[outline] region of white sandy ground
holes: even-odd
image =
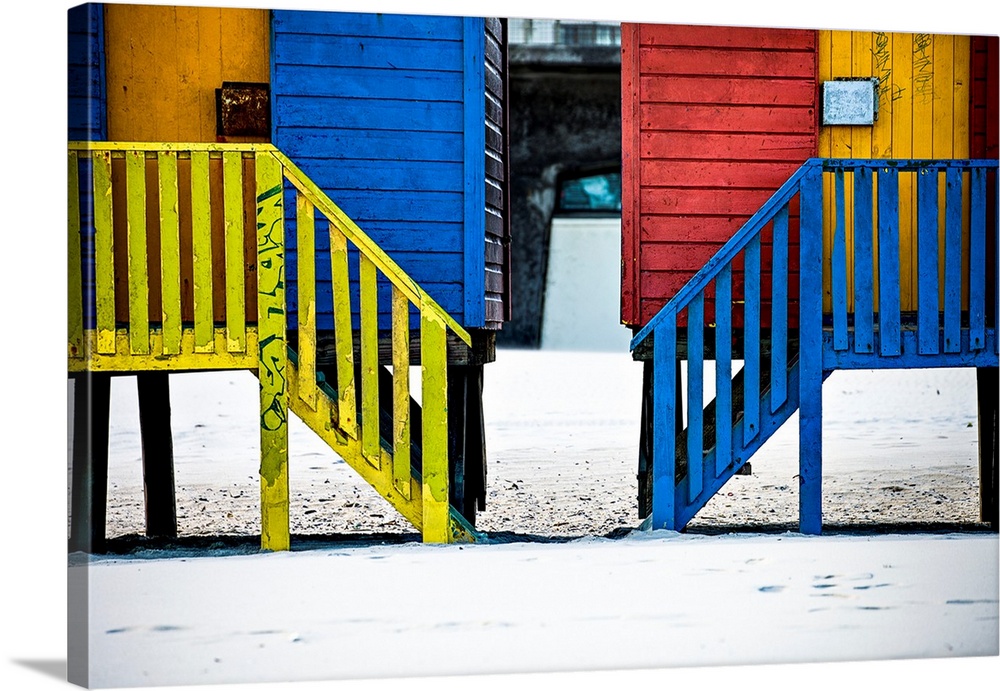
[[[492,545],[447,546],[305,543],[293,554],[246,554],[246,548],[185,552],[148,551],[130,557],[97,559],[89,567],[91,671],[94,686],[205,683],[758,664],[998,655],[997,536],[954,532],[978,523],[975,381],[972,370],[837,373],[825,384],[826,518],[833,525],[921,524],[949,526],[950,534],[875,536],[858,531],[815,538],[786,532],[795,523],[796,417],[753,460],[754,475],[735,478],[693,524],[691,534],[636,532],[618,541],[596,537],[637,526],[634,480],[642,367],[623,353],[501,350],[487,371],[485,404],[490,458],[488,504],[477,525],[495,538]],[[214,534],[251,535],[257,532],[255,380],[246,372],[172,377],[180,534]],[[290,442],[294,534],[414,532],[301,424],[294,424]],[[142,532],[142,499],[134,379],[114,380],[109,515],[111,536]],[[732,534],[740,525],[771,526],[773,535]],[[557,543],[509,543],[515,536],[560,539]],[[724,534],[698,535],[698,526]]]
[[[941,537],[805,538],[800,536],[694,537],[651,533],[613,542],[596,538],[563,544],[343,547],[288,554],[111,560],[90,565],[92,685],[97,686],[236,682],[497,673],[994,655],[998,652],[997,569],[997,540],[992,536]]]
[[[500,349],[496,362],[487,366],[484,390],[488,460],[488,504],[477,520],[479,530],[551,537],[599,536],[638,525],[635,479],[639,431],[641,368],[627,353],[541,351]],[[974,523],[978,521],[977,417],[974,370],[927,370],[916,372],[836,372],[824,385],[824,517],[828,524],[925,523]],[[259,535],[257,380],[248,372],[172,375],[171,386],[179,529],[181,535]],[[290,464],[293,534],[306,535],[337,533],[412,533],[414,529],[294,416],[290,425]],[[722,526],[795,526],[797,519],[797,414],[752,459],[752,476],[735,476],[692,523],[692,529]],[[113,379],[109,483],[109,536],[140,535],[144,530],[140,442],[134,377]]]

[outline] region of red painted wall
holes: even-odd
[[[775,29],[626,24],[622,28],[623,187],[622,318],[627,325],[642,326],[672,297],[806,159],[817,151],[817,34],[813,31]],[[742,273],[734,270],[734,300],[742,300]],[[792,210],[791,242],[797,246],[797,209]],[[770,253],[766,236],[761,260],[766,275]],[[715,318],[711,299],[706,304],[706,320]],[[770,291],[766,284],[762,289],[766,301]],[[797,271],[794,249],[791,270]]]

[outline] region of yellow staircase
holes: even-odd
[[[449,503],[447,368],[449,347],[471,346],[471,336],[408,276],[293,163],[272,145],[108,142],[71,142],[68,147],[69,275],[68,370],[72,373],[248,369],[260,380],[260,454],[262,549],[289,549],[288,412],[297,415],[431,542],[474,541],[478,534]],[[323,373],[317,363],[316,217],[328,224],[333,298],[334,364]],[[294,196],[298,325],[291,344],[287,325],[286,202]],[[419,366],[420,431],[411,430],[410,366]],[[391,283],[391,329],[379,328],[379,281]],[[379,377],[392,376],[392,396],[380,396]],[[419,471],[411,463],[415,438],[419,436]],[[358,275],[351,277],[349,255],[357,253]],[[391,434],[380,428],[380,417],[390,421]]]

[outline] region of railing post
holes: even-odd
[[[830,264],[833,320],[833,341],[835,350],[843,351],[848,349],[847,302],[847,265],[846,214],[845,209],[846,203],[845,176],[844,169],[838,168],[835,172],[835,226],[831,260]]]
[[[115,354],[116,347],[115,278],[111,155],[108,150],[93,153],[94,217],[94,272],[96,312],[96,351],[101,354]]]
[[[878,171],[878,245],[879,267],[878,280],[879,302],[879,331],[880,353],[883,357],[896,356],[901,354],[900,335],[900,313],[901,299],[900,295],[899,184],[898,172],[895,168],[883,166]]]
[[[280,165],[273,156],[265,152],[256,156],[257,184],[257,268],[259,353],[258,376],[260,382],[261,426],[260,454],[262,550],[287,550],[290,546],[289,523],[288,448],[287,406],[288,402],[284,256],[284,220],[282,175]]]
[[[70,358],[84,358],[84,313],[82,288],[83,282],[81,240],[80,194],[79,181],[79,165],[77,153],[71,150],[68,157],[68,305],[68,354]]]
[[[962,246],[962,184],[963,172],[960,167],[950,166],[946,171],[944,260],[945,268],[944,274],[943,345],[944,353],[957,353],[961,351]]]
[[[316,289],[315,219],[313,206],[300,192],[296,197],[296,225],[298,258],[297,267],[297,275],[299,290],[297,335],[299,397],[311,410],[316,410],[317,403],[316,334],[316,316],[317,312]]]
[[[421,309],[421,317],[422,431],[422,528],[423,542],[450,542],[450,530],[448,474],[448,427],[446,345],[446,326],[432,311]]]
[[[675,530],[676,525],[675,494],[675,449],[676,441],[675,416],[676,394],[678,383],[676,377],[676,315],[672,314],[658,324],[653,335],[653,485],[651,519],[653,529]]]
[[[772,293],[770,395],[771,403],[770,412],[775,413],[787,400],[788,358],[788,300],[789,288],[788,259],[789,255],[788,232],[788,204],[776,213],[773,223],[772,266]]]
[[[194,333],[194,347],[196,353],[210,353],[214,351],[213,272],[212,229],[212,204],[210,188],[210,167],[208,151],[192,151],[190,157],[191,215],[192,235],[192,265]]]
[[[146,354],[150,353],[149,314],[149,293],[146,216],[145,169],[145,156],[142,150],[130,150],[125,152],[126,184],[127,264],[129,333],[130,353],[135,354]]]
[[[688,372],[688,395],[687,452],[688,502],[693,503],[703,491],[704,479],[703,423],[704,375],[704,297],[702,292],[692,299],[688,307],[688,346],[687,350]]]
[[[874,272],[875,256],[873,246],[874,231],[873,218],[873,183],[872,168],[862,165],[855,169],[854,176],[854,352],[860,354],[870,354],[874,352],[874,297],[875,293]]]
[[[747,446],[758,436],[760,425],[761,361],[760,357],[761,315],[761,250],[760,235],[756,234],[747,244],[744,254],[745,263],[744,276],[744,394],[743,402],[744,414],[744,432],[742,445]]]
[[[175,355],[181,352],[182,320],[180,228],[178,173],[177,152],[161,151],[157,155],[158,192],[160,216],[160,281],[162,324],[162,349],[164,355]]]
[[[246,269],[244,258],[243,215],[243,161],[241,152],[228,151],[223,153],[223,201],[224,235],[226,337],[228,352],[246,352],[245,296],[244,290]]]
[[[812,163],[803,179],[800,190],[800,289],[799,332],[800,342],[799,365],[799,427],[799,531],[808,534],[819,534],[822,526],[822,323],[823,276],[822,167]]]
[[[922,168],[917,171],[917,229],[916,233],[917,259],[918,353],[922,355],[933,355],[938,353],[940,336],[939,325],[939,280],[938,187],[939,176],[937,168]]]
[[[716,291],[715,312],[716,386],[716,418],[715,422],[716,462],[715,476],[719,478],[726,470],[732,461],[732,434],[733,430],[732,405],[732,292],[731,266],[727,264],[721,268],[715,280]]]
[[[969,294],[969,348],[973,351],[983,350],[986,345],[986,286],[987,264],[989,260],[987,253],[986,174],[985,168],[974,168],[971,173],[970,245],[969,254],[970,259]]]

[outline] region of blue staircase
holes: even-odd
[[[822,420],[822,383],[834,370],[851,369],[957,367],[998,368],[996,279],[997,255],[997,160],[875,160],[809,159],[706,265],[633,337],[631,349],[649,352],[650,380],[644,400],[644,439],[640,445],[640,509],[648,510],[652,529],[681,530],[794,412],[799,410],[799,530],[810,535],[821,532]],[[993,506],[983,516],[996,527],[996,444],[987,444],[992,487],[983,491]],[[916,272],[901,271],[901,227],[916,251]],[[981,417],[986,439],[995,438],[996,383],[990,396],[993,412]],[[714,395],[706,404],[705,359],[715,360]],[[915,273],[915,296],[910,298],[900,282]],[[682,390],[680,362],[687,361],[687,384]]]

